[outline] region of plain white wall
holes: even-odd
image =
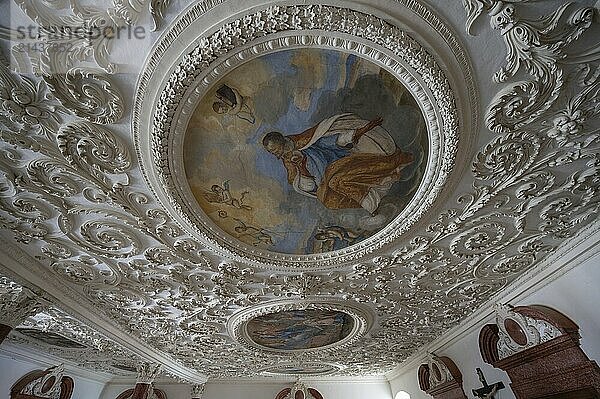
[[[582,338],[580,343],[582,348],[590,359],[600,363],[600,290],[598,286],[600,282],[600,254],[597,254],[547,285],[515,302],[510,303],[515,306],[537,304],[545,305],[555,308],[566,315],[579,325]],[[463,387],[468,397],[472,398],[471,389],[482,387],[475,372],[476,367],[481,368],[484,373],[489,384],[502,380],[507,388],[497,393],[496,399],[511,399],[515,398],[509,387],[509,379],[506,373],[483,362],[479,352],[478,341],[479,331],[483,324],[465,336],[454,343],[434,352],[439,356],[448,356],[456,363],[463,376]],[[418,366],[389,381],[393,393],[403,390],[409,393],[412,399],[429,399],[431,398],[419,389],[417,377]],[[487,323],[493,322],[491,317]]]
[[[244,382],[234,381],[230,383],[224,381],[208,382],[202,399],[272,399],[283,389],[291,386],[292,382]],[[324,382],[308,381],[306,385],[318,389],[323,395],[325,399],[392,399],[390,387],[386,381],[357,383],[347,382]],[[190,399],[190,386],[183,384],[166,384],[156,383],[156,387],[165,391],[168,399]],[[115,399],[121,392],[132,387],[133,382],[128,384],[118,383],[108,383],[99,399]]]
[[[385,382],[375,383],[357,383],[338,382],[334,383],[324,384],[315,383],[312,385],[322,393],[325,399],[392,399],[392,394],[389,383]],[[211,399],[218,399],[216,398],[208,398]]]
[[[229,384],[225,383],[209,383],[206,384],[204,395],[202,399],[220,399],[224,398],[231,399],[257,399],[266,398],[270,399],[275,398],[275,394],[291,384],[279,383],[270,384],[242,383],[233,383]],[[184,399],[182,398],[167,398],[170,399]]]
[[[386,381],[374,382],[328,382],[306,381],[308,386],[315,388],[321,392],[325,399],[392,399],[390,387]],[[203,399],[272,399],[281,390],[293,384],[284,382],[276,383],[227,383],[221,382],[211,383],[207,383]],[[168,399],[185,399],[183,398],[169,397]]]
[[[163,384],[157,383],[155,387],[162,390],[166,393],[168,399],[191,399],[191,392],[190,385],[184,384]],[[134,380],[128,383],[118,382],[119,383],[109,382],[104,388],[99,399],[114,399],[125,390],[134,388],[135,384]]]
[[[119,383],[117,384],[109,382],[105,386],[99,398],[100,399],[115,399],[122,392],[126,390],[134,387],[135,381],[130,382],[132,383],[123,384]]]
[[[34,370],[44,370],[52,366],[48,364],[30,361],[26,361],[22,359],[17,359],[4,352],[0,353],[0,399],[9,399],[10,395],[10,390],[13,384],[24,375]],[[105,385],[104,381],[88,379],[74,374],[72,369],[65,367],[65,374],[74,379],[74,389],[72,399],[98,399]]]

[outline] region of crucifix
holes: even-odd
[[[476,371],[478,375],[480,381],[483,385],[483,387],[478,389],[473,389],[472,391],[474,395],[478,398],[485,399],[495,399],[495,395],[497,391],[505,388],[503,382],[497,382],[491,385],[488,384],[480,368],[477,368]]]

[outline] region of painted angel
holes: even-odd
[[[245,196],[250,193],[247,191],[242,192],[239,198],[235,198],[231,193],[230,189],[229,180],[225,180],[221,185],[216,184],[212,185],[210,191],[207,191],[203,194],[206,200],[211,203],[225,204],[233,207],[239,209],[252,210],[251,206],[244,204]]]
[[[238,90],[227,85],[222,84],[216,92],[217,101],[213,103],[213,110],[219,114],[226,114],[235,116],[252,124],[255,124],[255,117],[249,103],[250,99],[241,95]]]

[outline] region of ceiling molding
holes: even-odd
[[[320,384],[348,384],[352,383],[363,384],[388,384],[388,379],[384,376],[364,376],[344,377],[340,376],[336,377],[308,376],[304,376],[300,379],[304,381],[314,381]],[[294,377],[259,377],[245,378],[235,378],[231,380],[221,379],[213,379],[209,380],[208,384],[218,384],[225,385],[233,383],[240,384],[257,384],[264,385],[268,384],[275,385],[279,385],[283,383],[295,382],[297,379]]]

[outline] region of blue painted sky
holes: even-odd
[[[288,224],[270,227],[269,231],[276,233],[275,238],[277,250],[286,253],[293,253],[298,252],[299,242],[303,248],[308,238],[307,233],[311,236],[317,226],[315,215],[323,206],[316,200],[303,197],[295,192],[287,180],[287,173],[281,162],[268,152],[259,149],[257,153],[256,166],[257,172],[275,179],[284,187],[287,194],[296,197],[294,203],[285,203],[280,206],[290,211],[300,228],[294,229]],[[290,98],[288,102],[289,106],[286,113],[280,115],[275,123],[262,123],[257,129],[255,134],[248,138],[248,144],[261,147],[262,136],[271,131],[278,131],[286,135],[299,133],[313,126],[312,117],[316,113],[321,95],[325,92],[335,91],[339,89],[338,84],[341,74],[346,73],[345,84],[349,84],[349,75],[345,72],[356,63],[356,57],[352,55],[348,56],[346,62],[343,61],[344,54],[332,51],[327,51],[322,53],[325,76],[324,84],[320,87],[316,87],[311,91],[310,104],[307,110],[299,109]],[[282,76],[282,84],[289,82],[296,82],[296,79],[290,79],[286,77],[298,75],[299,71],[292,63],[293,51],[282,51],[265,56],[262,60],[272,70],[273,76]]]

